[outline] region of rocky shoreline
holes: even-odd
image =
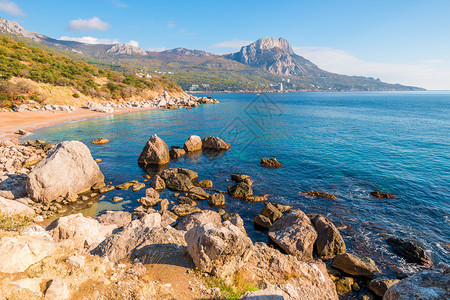
[[[165,91],[153,99],[138,101],[108,102],[88,102],[87,105],[79,108],[69,105],[62,105],[48,104],[41,106],[37,102],[29,100],[27,104],[14,105],[10,110],[15,112],[34,111],[59,111],[72,112],[78,109],[87,109],[98,112],[105,113],[110,113],[114,112],[114,109],[121,108],[149,109],[154,108],[165,108],[172,109],[197,107],[202,104],[218,104],[217,100],[210,97],[197,97],[186,93],[180,96],[174,96]],[[5,109],[2,111],[9,111]]]
[[[145,170],[159,170],[150,173],[141,181],[132,181],[113,186],[104,177],[85,144],[75,141],[68,141],[53,145],[40,140],[17,144],[7,140],[0,142],[0,206],[1,210],[0,253],[0,295],[13,299],[112,299],[116,298],[145,299],[151,298],[162,299],[216,299],[220,298],[267,299],[336,299],[352,293],[361,299],[443,299],[449,297],[450,270],[445,266],[437,266],[403,279],[385,278],[372,259],[347,253],[345,242],[334,224],[323,215],[307,215],[300,210],[276,203],[267,202],[267,195],[253,195],[251,178],[244,174],[229,174],[232,182],[227,191],[215,190],[211,180],[199,180],[199,174],[189,169],[168,167],[172,158],[191,152],[226,151],[232,146],[219,138],[191,136],[182,147],[170,147],[155,134],[149,139],[137,161]],[[135,200],[141,205],[132,212],[108,211],[95,219],[72,213],[77,206],[98,200],[98,196],[114,189],[130,189],[131,193],[145,188],[145,196]],[[254,219],[255,226],[267,228],[271,244],[253,243],[247,235],[242,218],[238,214],[227,212],[219,208],[225,201],[224,194],[250,202],[266,201],[263,210]],[[433,264],[421,248],[409,241],[394,239],[390,242],[395,252],[427,267]],[[164,265],[166,272],[179,267],[171,276],[184,278],[182,288],[162,280],[150,280],[151,276],[163,276],[152,272],[159,265]],[[177,196],[176,203],[160,198],[160,192],[167,188]],[[310,197],[333,197],[331,194],[307,191]],[[212,209],[201,210],[196,204],[206,200]],[[227,294],[227,289],[231,289],[232,295]]]

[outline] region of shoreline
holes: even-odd
[[[17,130],[21,129],[27,131],[31,131],[43,128],[64,124],[73,121],[81,121],[94,118],[108,115],[123,114],[149,110],[158,108],[117,108],[111,113],[103,113],[81,108],[80,106],[75,112],[57,111],[36,111],[14,112],[0,112],[0,139],[12,139],[16,144],[19,138],[25,136],[19,134]]]

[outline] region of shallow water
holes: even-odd
[[[169,145],[181,146],[191,134],[220,136],[231,144],[232,148],[223,155],[209,155],[185,156],[171,163],[171,167],[184,167],[197,171],[201,179],[212,179],[215,189],[226,190],[231,183],[227,181],[231,173],[244,173],[252,176],[255,181],[253,188],[255,196],[268,193],[270,201],[291,205],[310,213],[320,213],[329,217],[341,230],[350,252],[372,257],[384,272],[392,275],[416,271],[416,266],[407,264],[391,252],[384,240],[388,236],[410,237],[420,242],[436,262],[449,263],[450,209],[450,92],[389,92],[359,93],[344,93],[232,94],[217,94],[211,95],[222,102],[217,105],[206,105],[190,110],[153,110],[120,115],[111,115],[36,131],[25,139],[43,139],[50,142],[66,140],[80,140],[88,145],[94,157],[104,159],[100,166],[107,179],[115,185],[134,179],[141,180],[145,173],[137,164],[137,159],[148,138],[155,133]],[[225,211],[238,212],[244,220],[249,236],[255,241],[267,241],[267,233],[253,229],[253,216],[261,211],[263,203],[251,204],[227,197]],[[106,194],[99,202],[95,210],[97,214],[107,209],[132,209],[137,207],[136,199],[144,195],[144,190],[135,193],[128,191],[114,191]],[[334,193],[338,200],[314,199],[300,195],[302,190],[313,190]],[[259,166],[261,157],[276,157],[284,166],[279,169],[269,169]],[[395,194],[396,199],[374,199],[369,193],[373,188]],[[90,145],[91,140],[98,137],[109,138],[111,142],[103,146]],[[110,200],[115,196],[124,197],[124,201],[116,204]],[[165,191],[162,196],[175,201],[172,193]],[[199,205],[206,209],[206,201]]]

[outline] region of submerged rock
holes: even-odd
[[[280,218],[270,227],[269,234],[269,238],[289,254],[296,256],[299,260],[303,260],[307,261],[312,259],[313,249],[317,234],[308,217],[300,210],[293,210]]]
[[[45,159],[38,163],[30,173],[27,180],[27,190],[29,195],[34,201],[41,202],[48,202],[54,200],[59,196],[63,196],[70,192],[78,194],[89,190],[95,183],[104,182],[104,177],[97,164],[93,159],[87,146],[80,142],[76,141],[67,141],[58,144],[49,154]]]
[[[166,143],[160,138],[155,134],[148,141],[142,151],[138,159],[138,163],[143,166],[150,165],[163,165],[168,164],[170,160],[169,149]]]
[[[102,145],[107,143],[111,141],[105,138],[98,138],[96,139],[93,141],[92,140],[92,144],[98,145]]]
[[[261,161],[261,165],[272,168],[277,168],[281,167],[281,163],[275,158],[269,158],[271,159],[266,158],[262,158]]]
[[[373,260],[367,257],[360,257],[347,253],[338,255],[334,258],[332,262],[332,266],[350,275],[357,276],[364,276],[369,277],[373,276],[376,272],[380,272]]]
[[[327,199],[335,200],[338,198],[334,195],[329,193],[313,191],[302,191],[303,194],[308,196],[316,198],[320,198]]]
[[[389,193],[373,190],[375,191],[371,191],[370,193],[373,197],[378,198],[395,198],[395,195]]]
[[[413,242],[405,239],[395,238],[389,238],[385,240],[391,247],[394,253],[404,258],[407,262],[420,264],[428,267],[432,267],[432,262],[430,258],[426,254],[425,252],[420,246]]]

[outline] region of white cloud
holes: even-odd
[[[0,11],[5,12],[11,15],[16,16],[21,16],[23,17],[28,15],[21,10],[21,9],[15,2],[7,0],[0,0]]]
[[[89,36],[79,37],[73,37],[63,36],[59,38],[60,40],[69,41],[73,41],[90,44],[115,44],[119,42],[117,39],[102,39]]]
[[[432,90],[450,90],[450,65],[444,61],[433,59],[428,59],[417,62],[407,63],[373,62],[363,60],[356,57],[344,50],[322,47],[293,47],[295,52],[316,64],[321,68],[327,71],[348,75],[358,75],[379,78],[383,81],[391,83],[397,83],[421,87]]]
[[[139,42],[134,40],[130,40],[127,44],[128,44],[135,47],[139,47]]]
[[[184,29],[181,29],[178,31],[184,35],[190,36],[195,35],[197,34],[194,32],[189,32]]]
[[[150,47],[146,50],[148,51],[159,52],[166,50],[166,47],[162,46],[163,47]]]
[[[209,48],[222,48],[239,49],[243,46],[245,46],[250,44],[254,41],[242,40],[234,39],[230,41],[226,41],[211,45]]]
[[[118,0],[112,0],[112,4],[117,7],[123,8],[127,8],[128,6],[127,4],[122,2]]]
[[[101,20],[101,19],[97,17],[93,17],[90,19],[82,19],[80,18],[75,20],[71,20],[69,23],[68,29],[74,31],[85,31],[94,30],[105,31],[109,29],[110,28],[110,24]]]
[[[172,22],[169,22],[167,26],[169,28],[174,28],[175,26],[176,25]]]

